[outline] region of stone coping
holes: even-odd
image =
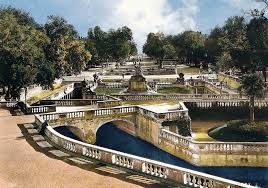
[[[195,144],[235,144],[239,145],[237,144],[246,145],[266,145],[268,148],[268,142],[224,142],[220,141],[216,142],[210,141],[196,141],[188,137],[185,137],[180,135],[164,129],[161,130],[173,136],[178,137],[180,138],[188,141]]]

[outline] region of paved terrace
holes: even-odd
[[[90,187],[111,188],[126,187],[130,188],[149,187],[168,187],[169,185],[160,182],[151,178],[146,177],[136,173],[130,173],[124,170],[118,168],[105,165],[92,160],[86,160],[80,157],[74,156],[65,151],[61,151],[54,147],[44,139],[44,137],[38,134],[31,124],[34,120],[34,115],[20,116],[13,116],[6,110],[0,109],[0,154],[0,187],[7,188],[32,188],[36,187],[43,188],[48,188],[69,187],[75,188]],[[25,124],[24,126],[17,124]]]

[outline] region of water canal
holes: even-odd
[[[237,181],[268,188],[268,168],[254,167],[200,167],[194,166],[185,161],[175,157],[161,150],[149,143],[128,134],[117,128],[111,124],[107,123],[100,128],[97,133],[97,138],[96,145],[108,148],[127,153],[159,161],[186,168],[199,171]],[[59,127],[55,130],[64,135],[72,138],[77,139],[69,130],[63,127]]]

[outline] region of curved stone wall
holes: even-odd
[[[98,160],[118,166],[132,170],[152,176],[168,180],[193,187],[197,187],[218,188],[254,188],[251,186],[230,180],[195,171],[179,167],[148,159],[124,153],[85,143],[74,140],[64,136],[55,131],[50,125],[45,128],[45,134],[50,141],[54,143],[57,147],[66,149],[73,153],[74,153],[90,158]],[[40,121],[39,125],[43,123]]]

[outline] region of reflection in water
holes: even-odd
[[[210,174],[241,182],[249,183],[253,185],[258,185],[264,187],[268,187],[268,168],[246,167],[200,167],[194,166],[161,150],[149,143],[128,134],[124,132],[112,125],[113,124],[108,123],[99,128],[97,134],[97,138],[96,145],[108,148],[127,153],[159,161],[186,168],[199,171]],[[79,140],[79,139],[65,127],[58,127],[54,129],[63,135]]]
[[[97,138],[96,145],[101,146],[123,152],[155,160],[186,168],[199,171],[210,174],[242,182],[249,183],[253,185],[258,185],[264,187],[268,187],[268,168],[246,167],[200,167],[194,166],[188,163],[161,150],[149,143],[128,134],[108,123],[104,125],[98,130],[97,134]]]

